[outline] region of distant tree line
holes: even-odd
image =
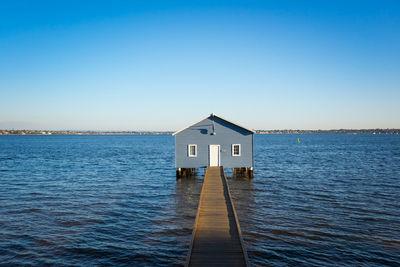
[[[0,130],[0,135],[169,135],[173,133],[172,131],[78,131],[66,130],[62,131],[60,130],[56,131],[52,130]],[[255,130],[256,134],[400,134],[400,129],[344,129],[322,130],[300,130],[287,129],[283,130]]]
[[[155,135],[168,134],[172,134],[172,132],[170,131],[77,131],[67,130],[63,131],[45,130],[0,130],[0,135]]]
[[[298,130],[286,129],[284,130],[256,130],[257,135],[258,134],[400,134],[400,129],[343,129],[321,130]]]

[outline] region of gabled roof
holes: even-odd
[[[230,121],[221,117],[216,115],[217,114],[212,113],[212,114],[184,128],[175,132],[172,134],[173,136],[189,128],[202,121],[211,117],[216,117],[229,123],[241,128],[254,134],[255,132],[255,131],[250,129],[237,124]]]

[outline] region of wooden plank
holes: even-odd
[[[244,247],[239,224],[230,194],[223,167],[208,167],[206,171],[194,228],[193,231],[191,244],[186,263],[187,266],[249,266],[248,262],[247,253]]]

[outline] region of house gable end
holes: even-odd
[[[216,115],[213,114],[201,120],[200,121],[188,126],[172,134],[174,136],[187,131],[189,130],[192,131],[194,130],[199,131],[203,134],[212,134],[208,132],[213,130],[213,122],[215,128],[215,124],[219,124],[232,130],[244,135],[254,134],[255,132],[254,131],[229,121]]]

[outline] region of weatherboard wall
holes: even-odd
[[[227,168],[246,167],[253,167],[253,134],[247,130],[214,116],[215,117],[209,117],[199,122],[180,132],[175,135],[175,168],[200,168],[209,166],[209,145],[220,145],[220,165]],[[197,144],[197,157],[188,157],[188,144]],[[241,156],[232,156],[232,144],[241,144]],[[212,136],[213,128],[213,120],[214,122],[214,130],[216,134]]]

